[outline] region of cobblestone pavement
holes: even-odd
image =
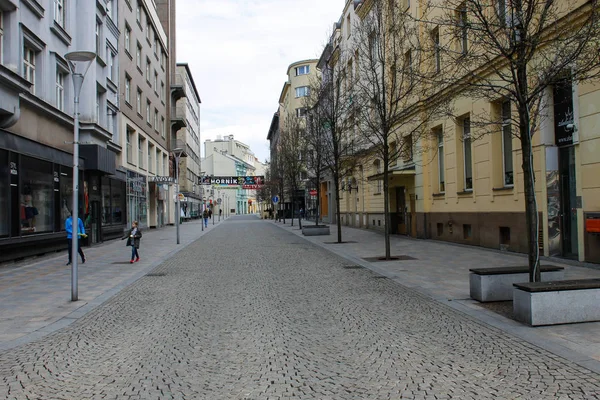
[[[0,397],[12,399],[321,399],[600,399],[600,380],[597,374],[475,320],[382,276],[346,261],[268,222],[233,217],[167,260],[150,273],[74,323],[39,340],[0,353]]]

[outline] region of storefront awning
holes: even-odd
[[[401,169],[393,169],[387,172],[389,177],[396,176],[415,176],[416,174],[415,166],[414,165],[409,167],[405,167]],[[367,177],[367,180],[370,181],[382,180],[384,178],[384,174],[383,173],[380,173]]]

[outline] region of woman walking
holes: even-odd
[[[131,246],[132,252],[130,263],[138,262],[140,259],[139,255],[138,250],[140,246],[140,242],[142,235],[141,231],[138,227],[138,222],[133,220],[132,227],[127,236],[122,239],[127,238],[127,246]]]

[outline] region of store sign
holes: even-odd
[[[572,83],[570,79],[565,79],[556,84],[553,91],[554,105],[555,137],[555,144],[560,147],[563,146],[568,146],[573,144],[574,124],[574,113],[573,102]]]
[[[148,178],[148,182],[151,182],[163,184],[170,184],[174,183],[174,178],[170,176],[149,176]]]
[[[10,162],[10,174],[13,175],[18,175],[17,164],[14,162]]]
[[[203,177],[199,177],[199,184],[204,185],[234,186],[262,186],[264,183],[264,176],[207,176]]]

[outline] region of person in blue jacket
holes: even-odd
[[[72,256],[73,234],[73,226],[72,215],[66,219],[65,224],[65,228],[67,233],[68,249],[68,263],[65,265],[70,265],[72,262]],[[85,263],[86,259],[81,247],[81,238],[86,236],[84,224],[80,218],[78,218],[78,233],[79,237],[76,241],[78,246],[78,252],[82,259],[82,264]]]

